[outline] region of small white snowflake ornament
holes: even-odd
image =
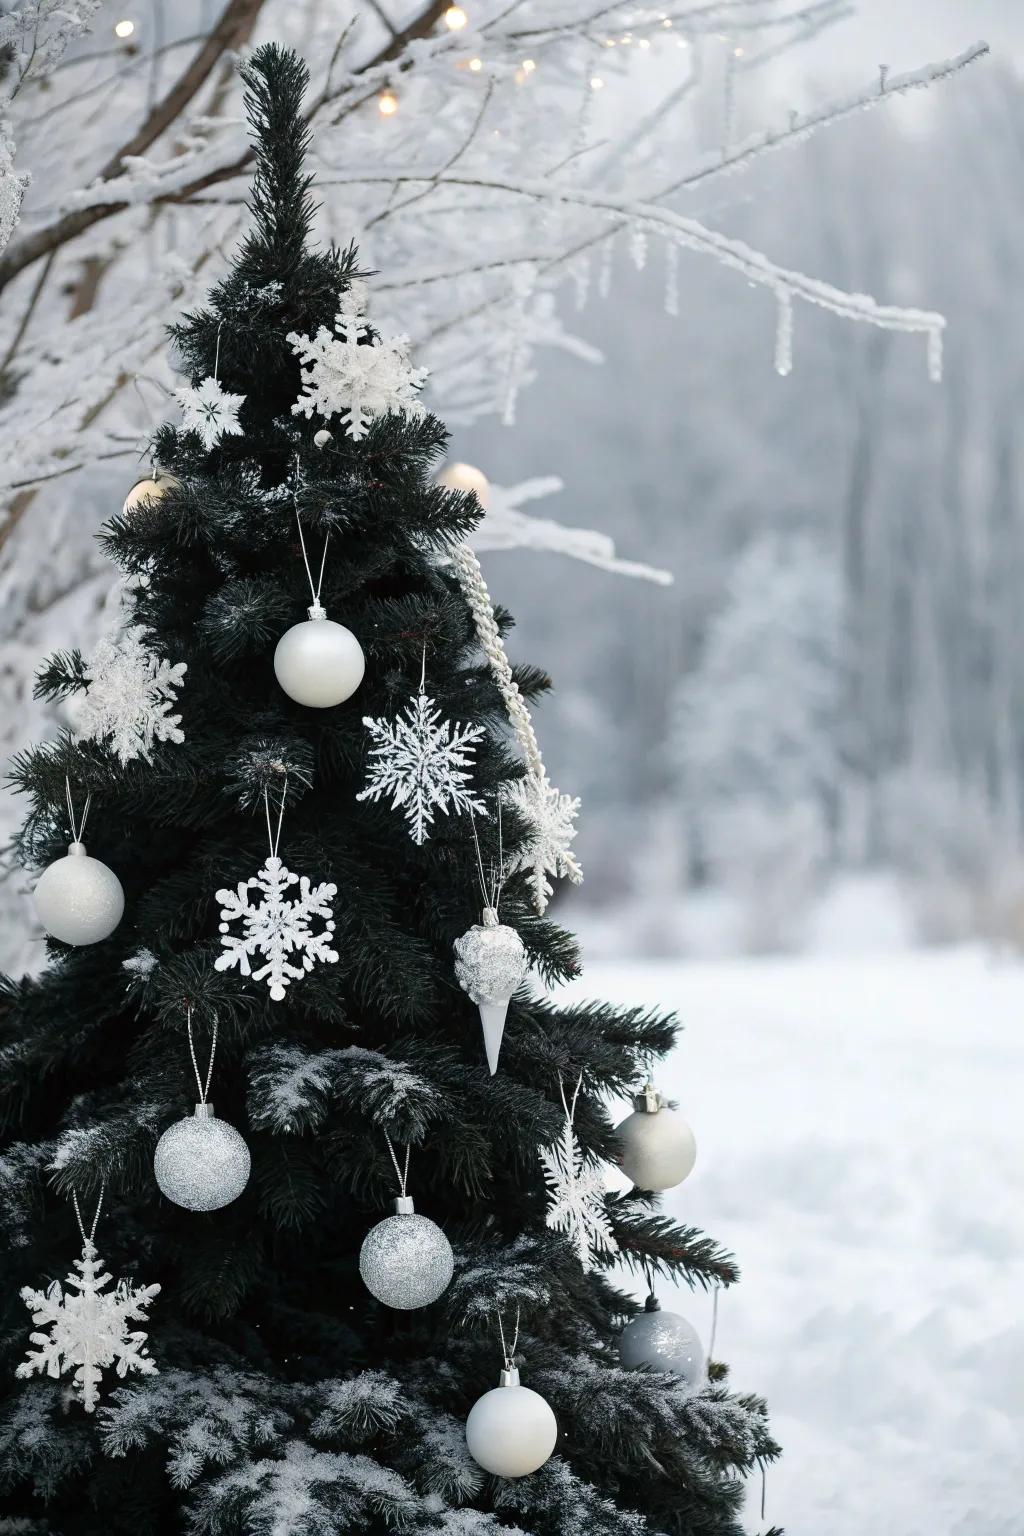
[[[412,367],[408,353],[408,336],[371,336],[365,313],[365,284],[353,283],[341,298],[333,333],[322,325],[313,337],[292,332],[286,337],[303,366],[303,389],[291,412],[309,418],[315,413],[325,418],[338,414],[350,438],[358,441],[365,436],[373,417],[395,411],[410,416],[423,415],[424,408],[417,395],[428,375],[428,369]]]
[[[503,796],[505,802],[518,813],[530,829],[530,838],[510,866],[509,873],[524,869],[529,871],[536,910],[543,915],[552,893],[552,879],[566,878],[576,885],[583,882],[582,868],[571,847],[577,831],[575,821],[580,805],[579,798],[563,794],[551,785],[546,776],[530,773],[506,787]]]
[[[152,654],[145,646],[145,628],[135,625],[116,635],[104,636],[82,666],[88,684],[76,707],[77,735],[83,739],[109,742],[123,764],[140,757],[149,763],[155,741],[181,743],[185,739],[180,727],[180,715],[170,713],[187,669],[185,662],[173,664]]]
[[[460,814],[468,810],[486,814],[486,804],[468,788],[475,744],[485,733],[483,727],[454,724],[441,718],[440,710],[421,687],[402,714],[393,721],[364,717],[363,723],[375,745],[370,749],[366,788],[355,798],[375,802],[390,795],[392,809],[404,808],[411,838],[419,846],[429,837],[435,810],[445,814]]]
[[[221,905],[220,931],[225,952],[215,962],[215,970],[224,971],[237,966],[242,976],[266,981],[273,1001],[283,1000],[287,986],[310,972],[316,962],[336,963],[339,955],[330,945],[335,929],[331,900],[337,893],[336,884],[324,882],[312,887],[309,878],[289,872],[275,852],[270,854],[258,875],[238,883],[237,888],[217,890],[216,899]],[[254,971],[250,965],[250,957],[264,955],[265,963]],[[239,920],[243,926],[240,936],[230,933],[230,925]],[[254,904],[250,899],[250,892],[258,891],[260,897]],[[289,894],[297,886],[297,898]]]
[[[145,1375],[157,1374],[157,1366],[146,1350],[146,1330],[128,1328],[131,1322],[148,1322],[146,1310],[161,1288],[159,1284],[138,1288],[121,1279],[113,1291],[106,1291],[112,1277],[104,1269],[91,1238],[85,1238],[81,1259],[73,1261],[78,1274],[67,1275],[64,1288],[55,1280],[45,1292],[25,1286],[20,1293],[37,1329],[50,1328],[50,1332],[32,1332],[30,1342],[37,1346],[17,1368],[16,1375],[23,1380],[42,1372],[55,1379],[74,1369],[72,1393],[91,1414],[98,1400],[103,1371],[113,1366],[121,1379],[131,1371]]]
[[[549,1148],[541,1148],[539,1154],[549,1197],[546,1225],[549,1229],[564,1232],[569,1239],[585,1272],[593,1268],[594,1252],[613,1253],[619,1249],[611,1229],[605,1202],[605,1181],[600,1165],[586,1162],[574,1133],[573,1122],[576,1100],[574,1096],[571,1108],[566,1108],[565,1125],[560,1139]]]
[[[210,450],[226,435],[244,435],[238,419],[239,411],[247,396],[225,393],[215,377],[207,377],[196,387],[181,387],[173,392],[182,410],[182,427],[184,431],[195,431],[201,438],[206,449]]]

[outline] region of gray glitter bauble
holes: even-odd
[[[227,1122],[214,1116],[212,1104],[197,1104],[194,1117],[179,1120],[161,1135],[154,1156],[154,1173],[161,1192],[176,1204],[188,1210],[199,1212],[213,1211],[227,1205],[242,1193],[248,1180],[251,1164],[249,1149],[240,1133]]]
[[[644,1369],[672,1374],[681,1378],[692,1387],[701,1386],[705,1376],[704,1353],[698,1334],[689,1322],[680,1315],[662,1311],[653,1298],[648,1301],[646,1310],[627,1324],[620,1337],[620,1357],[622,1365],[628,1369]]]
[[[476,1004],[494,1004],[508,1000],[526,975],[529,965],[522,939],[513,928],[500,923],[495,908],[485,907],[482,925],[475,925],[454,942],[456,979],[464,990]]]
[[[397,1214],[382,1221],[370,1230],[362,1245],[359,1262],[360,1274],[369,1291],[380,1302],[395,1309],[410,1310],[429,1305],[443,1293],[452,1279],[454,1264],[452,1248],[442,1229],[428,1218],[415,1214],[410,1197],[400,1197],[395,1203]]]
[[[71,945],[80,946],[98,942],[108,937],[120,922],[124,909],[124,893],[117,876],[102,862],[87,855],[84,843],[72,842],[66,856],[49,865],[37,882],[33,897],[39,920],[49,935]]]

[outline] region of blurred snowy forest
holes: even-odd
[[[480,465],[499,487],[564,488],[529,511],[612,536],[623,557],[674,572],[674,587],[653,586],[536,549],[485,556],[492,592],[518,616],[511,652],[549,667],[558,686],[537,720],[552,780],[585,801],[578,844],[587,879],[575,902],[607,915],[619,946],[678,951],[688,943],[683,910],[704,890],[725,891],[735,913],[735,941],[753,950],[798,945],[818,893],[841,870],[892,869],[910,894],[919,931],[932,940],[978,933],[1024,943],[1024,669],[1013,627],[1024,550],[1018,513],[1017,350],[1007,315],[1020,255],[1013,198],[1024,128],[1024,88],[1005,60],[987,59],[929,91],[841,121],[728,177],[717,173],[729,147],[871,84],[872,72],[839,68],[856,8],[834,1],[731,0],[664,11],[605,5],[598,31],[564,3],[518,31],[500,6],[493,27],[444,33],[444,6],[364,6],[335,3],[229,3],[235,29],[183,120],[169,118],[171,158],[128,154],[111,173],[102,158],[123,139],[122,90],[150,116],[216,11],[199,0],[170,13],[155,0],[123,44],[104,5],[15,122],[14,168],[33,170],[23,222],[0,265],[7,505],[0,544],[4,752],[57,725],[31,698],[31,677],[47,650],[92,644],[108,612],[111,575],[90,537],[147,462],[140,447],[168,408],[162,327],[212,279],[243,223],[230,52],[265,34],[302,46],[316,66],[318,155],[328,233],[356,237],[380,272],[375,313],[402,326],[433,371],[431,402],[455,429],[454,456]],[[790,299],[787,271],[924,315],[919,323],[881,329]],[[709,258],[672,219],[696,221],[771,258],[769,280]],[[0,897],[9,956],[25,959],[21,874],[13,870]],[[635,198],[682,162],[709,172],[644,214]],[[106,211],[21,268],[27,241],[96,205]],[[925,350],[934,310],[947,316],[944,383],[930,379]],[[932,48],[925,28],[914,66],[969,47],[974,32]],[[524,491],[496,497],[513,521]],[[68,94],[80,56],[92,72]],[[794,366],[784,374],[791,309]],[[7,795],[0,826],[20,814]]]
[[[1024,554],[1020,350],[1005,308],[1023,262],[1014,197],[1024,139],[1024,84],[998,60],[895,113],[856,118],[718,189],[714,216],[731,233],[844,287],[937,306],[948,316],[944,383],[930,384],[908,340],[805,311],[797,318],[793,373],[781,379],[770,368],[773,315],[717,269],[683,258],[678,318],[665,315],[664,271],[629,272],[626,252],[612,301],[592,304],[580,323],[608,366],[572,371],[557,359],[524,402],[514,440],[485,425],[459,441],[460,451],[504,477],[520,462],[543,462],[566,480],[560,513],[613,531],[622,547],[674,570],[675,587],[655,592],[509,555],[492,579],[523,623],[519,649],[546,658],[560,686],[540,725],[554,776],[585,796],[582,848],[589,884],[581,895],[618,913],[602,936],[623,935],[623,902],[637,908],[625,945],[677,951],[686,938],[671,905],[708,880],[736,893],[743,941],[756,949],[799,942],[807,905],[836,869],[895,869],[926,941],[980,934],[1001,944],[1024,943],[1024,657],[1017,636]]]

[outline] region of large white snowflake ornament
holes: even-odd
[[[145,628],[138,626],[102,638],[82,667],[88,684],[76,707],[77,734],[81,739],[108,740],[122,764],[140,757],[149,762],[155,741],[181,743],[185,739],[180,727],[180,714],[170,714],[187,667],[184,662],[173,664],[152,654],[144,645]]]
[[[417,395],[428,375],[427,368],[414,368],[409,360],[407,335],[371,336],[363,309],[365,302],[364,284],[353,284],[341,299],[333,333],[322,325],[313,337],[292,332],[286,337],[303,365],[303,390],[291,411],[310,418],[315,412],[324,418],[339,415],[350,438],[363,439],[374,416],[396,411],[408,416],[423,415],[424,408]]]
[[[470,810],[486,815],[486,804],[468,788],[475,743],[485,734],[482,726],[459,725],[443,719],[433,700],[421,689],[395,721],[365,717],[363,721],[374,743],[370,751],[366,788],[355,797],[376,802],[390,795],[393,810],[403,807],[413,841],[419,846],[429,837],[435,811],[457,814]]]
[[[580,798],[561,793],[543,776],[530,772],[521,779],[505,786],[503,800],[520,815],[530,829],[529,839],[509,866],[508,873],[523,869],[529,870],[535,909],[543,915],[552,893],[551,879],[566,878],[576,885],[582,883],[583,871],[570,846],[576,835],[575,820],[580,807]]]
[[[182,430],[197,432],[207,450],[212,449],[225,435],[244,435],[237,415],[247,396],[225,393],[215,377],[207,377],[196,387],[181,387],[173,392],[182,410]]]
[[[310,972],[317,961],[333,963],[340,957],[330,944],[335,930],[331,900],[337,893],[336,884],[326,882],[312,887],[308,877],[291,873],[276,855],[270,854],[259,874],[239,883],[235,889],[218,889],[216,899],[221,905],[220,939],[225,951],[215,962],[215,970],[224,971],[237,966],[242,976],[266,981],[273,1001],[283,1000],[287,986]],[[250,957],[263,954],[266,962],[255,971],[250,967]],[[242,921],[241,935],[230,933],[231,923]],[[251,890],[260,893],[257,902],[250,901]],[[299,891],[296,899],[289,894],[296,885]],[[314,919],[321,919],[314,932]]]
[[[594,1252],[615,1253],[618,1246],[611,1229],[606,1207],[604,1176],[599,1165],[586,1162],[574,1133],[571,1111],[567,1111],[563,1134],[552,1147],[540,1149],[539,1154],[549,1197],[546,1225],[550,1229],[564,1232],[569,1239],[585,1272],[593,1268]]]
[[[49,1328],[51,1332],[32,1332],[30,1342],[37,1346],[17,1368],[16,1375],[23,1379],[42,1372],[55,1379],[74,1368],[73,1391],[88,1413],[95,1411],[103,1371],[115,1365],[117,1375],[123,1378],[131,1371],[146,1375],[158,1374],[156,1365],[146,1350],[146,1330],[129,1330],[130,1322],[148,1322],[146,1310],[161,1288],[158,1284],[138,1288],[121,1279],[113,1291],[105,1290],[112,1278],[104,1269],[92,1240],[86,1239],[81,1258],[73,1262],[78,1274],[69,1274],[65,1281],[66,1290],[55,1280],[45,1292],[24,1286],[20,1295],[30,1310],[37,1329]]]

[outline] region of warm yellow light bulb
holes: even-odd
[[[638,47],[642,50],[648,50],[650,47],[650,41],[646,38],[639,39]]]
[[[535,71],[536,67],[537,67],[535,62],[532,58],[523,59],[522,68],[525,74],[529,74]]]
[[[448,28],[453,31],[460,30],[468,24],[468,16],[465,10],[459,5],[452,5],[444,12],[444,21]]]
[[[590,79],[591,88],[595,90],[599,90],[603,88],[605,83],[601,77],[595,76]]]
[[[469,60],[468,67],[472,72],[478,72],[482,70],[482,61],[479,57],[475,57]]]
[[[378,110],[380,114],[385,117],[389,117],[395,114],[398,109],[398,100],[392,90],[385,90],[378,98]]]
[[[126,39],[132,36],[135,31],[135,23],[131,19],[125,18],[117,22],[114,27],[115,35],[120,39]]]

